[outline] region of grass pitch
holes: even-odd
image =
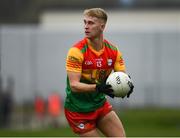
[[[161,137],[172,137],[177,136],[175,137],[180,137],[180,109],[155,109],[151,108],[153,109],[134,109],[124,110],[120,112],[118,114],[123,123],[126,133],[128,137],[154,137],[152,136]],[[6,136],[13,137],[11,136],[20,137],[35,137],[33,136],[48,137],[56,136],[61,137],[71,137],[78,136],[73,133],[69,127],[64,127],[66,128],[59,128],[53,129],[53,128],[38,130],[5,130],[7,129],[0,130],[0,136]]]
[[[126,132],[127,136],[140,137],[138,136],[149,137],[155,137],[153,136],[160,137],[175,137],[173,136],[179,137],[180,135],[180,110],[174,109],[136,109],[138,110],[132,109],[134,110],[130,110],[120,113],[119,114],[119,115],[124,125]]]

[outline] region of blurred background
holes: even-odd
[[[133,80],[135,87],[134,92],[128,100],[127,98],[121,99],[117,98],[113,99],[109,99],[115,109],[118,113],[123,123],[126,130],[127,136],[180,136],[180,53],[180,1],[176,0],[100,0],[94,1],[90,0],[1,0],[0,3],[0,129],[0,136],[76,136],[68,126],[63,113],[63,104],[65,96],[66,73],[65,68],[65,60],[68,49],[77,41],[84,37],[83,28],[83,12],[85,8],[99,7],[104,8],[108,14],[108,20],[104,35],[109,40],[118,46],[123,55],[127,67],[127,71]]]

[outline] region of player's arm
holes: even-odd
[[[114,71],[120,71],[126,73],[125,69],[126,71],[126,69],[124,61],[122,57],[122,55],[120,51],[118,51],[116,61],[114,67]],[[133,83],[131,82],[132,83],[128,85],[130,85],[130,90],[127,95],[128,99],[129,97],[133,91],[134,87]]]
[[[120,71],[125,73],[126,71],[126,69],[124,61],[122,55],[122,54],[118,49],[116,60],[114,66],[114,70],[115,72]]]
[[[83,56],[79,49],[74,47],[70,49],[67,56],[66,63],[66,69],[69,81],[70,86],[72,91],[75,92],[91,92],[95,91],[96,85],[97,84],[88,84],[80,82],[82,69],[83,57]]]
[[[81,74],[82,73],[72,72],[68,71],[67,74],[68,74],[70,86],[72,91],[75,92],[81,93],[84,92],[101,92],[111,97],[112,99],[114,96],[113,91],[111,87],[111,85],[107,85],[105,82],[101,84],[88,84],[80,82]]]
[[[96,91],[96,84],[88,84],[80,82],[81,74],[82,73],[77,72],[73,72],[67,71],[67,74],[69,79],[71,90],[74,92],[92,92]]]

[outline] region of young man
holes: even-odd
[[[67,96],[65,102],[65,114],[69,124],[73,131],[79,135],[79,136],[96,137],[100,136],[97,130],[99,130],[106,136],[114,137],[116,136],[121,137],[125,137],[125,132],[122,124],[120,120],[116,114],[112,109],[111,105],[106,99],[105,94],[113,98],[113,91],[110,85],[106,85],[105,81],[108,76],[112,70],[125,72],[125,67],[121,52],[113,45],[109,42],[103,38],[103,33],[107,20],[107,14],[103,9],[99,8],[92,8],[84,11],[84,24],[85,38],[77,43],[69,50],[66,61],[67,79],[67,85],[66,90]],[[128,93],[128,97],[133,89]]]

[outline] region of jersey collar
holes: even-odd
[[[101,49],[102,50],[96,51],[91,44],[89,39],[87,38],[85,38],[88,46],[91,51],[98,56],[102,55],[104,51],[105,47],[104,42],[103,40],[103,48]]]

